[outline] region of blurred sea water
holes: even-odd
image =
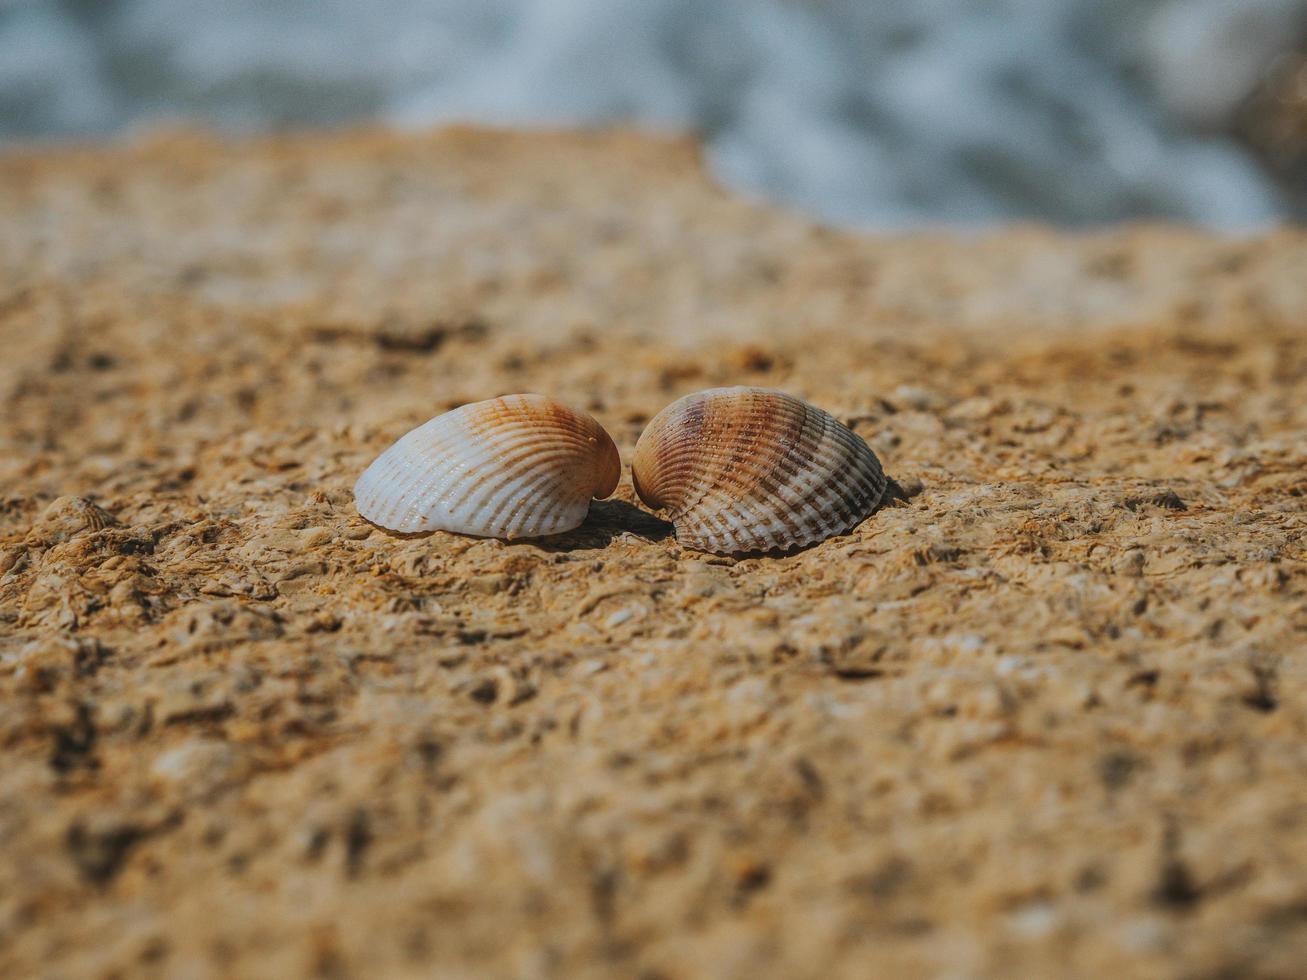
[[[701,133],[716,172],[729,184],[839,224],[877,229],[984,225],[1021,218],[1081,226],[1138,217],[1183,220],[1237,231],[1286,219],[1289,206],[1268,176],[1229,133],[1229,119],[1277,57],[1303,39],[1307,0],[353,0],[0,0],[0,142],[130,135],[155,124],[197,121],[236,133],[377,119],[412,128],[455,120],[520,125],[629,122]]]

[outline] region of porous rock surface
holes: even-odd
[[[457,129],[418,137],[363,132],[235,144],[179,133],[120,147],[21,153],[0,161],[0,976],[182,977],[1295,976],[1307,955],[1307,235],[1289,230],[1238,242],[1156,227],[1066,237],[1031,227],[969,238],[860,239],[724,194],[704,177],[693,145],[621,133],[523,135]],[[628,458],[645,421],[683,393],[737,382],[782,388],[822,405],[866,438],[900,488],[892,501],[850,533],[793,555],[726,559],[684,550],[624,484],[576,533],[534,542],[390,536],[357,518],[348,488],[389,441],[443,409],[508,391],[544,391],[596,415]]]

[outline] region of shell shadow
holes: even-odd
[[[545,551],[562,552],[606,547],[621,533],[630,533],[646,541],[655,542],[671,537],[674,529],[671,523],[662,520],[628,502],[618,499],[591,502],[589,513],[584,523],[574,530],[547,537],[520,540],[522,544],[528,544]]]
[[[618,534],[629,532],[649,542],[655,542],[671,537],[674,531],[673,525],[656,517],[625,501],[612,499],[591,502],[589,513],[584,523],[574,530],[544,537],[526,537],[503,541],[508,545],[529,545],[546,551],[560,552],[607,547]],[[390,538],[400,541],[433,538],[439,531],[400,532],[386,528],[359,516],[358,521]]]
[[[365,518],[360,515],[356,515],[356,519],[359,524],[369,527],[375,531],[380,532],[383,536],[397,540],[419,540],[433,537],[437,532],[433,531],[401,532],[385,527]]]
[[[878,503],[868,516],[872,516],[889,506],[902,502],[907,503],[915,493],[910,494],[893,478],[887,475],[885,488]],[[918,482],[916,492],[920,492],[920,483]]]

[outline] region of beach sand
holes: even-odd
[[[859,237],[726,194],[707,179],[694,143],[619,132],[514,134],[459,128],[421,136],[355,132],[233,143],[194,133],[158,134],[126,147],[35,150],[0,158],[0,968],[3,977],[439,977],[1298,976],[1307,956],[1307,231],[1230,240],[1159,226],[1070,235],[1029,227],[972,236]],[[579,531],[539,542],[393,537],[358,519],[349,490],[362,467],[405,430],[448,408],[504,392],[543,391],[590,412],[610,430],[627,463],[644,422],[682,393],[739,382],[781,388],[826,408],[868,441],[903,492],[851,532],[794,555],[725,559],[685,550],[624,482]]]

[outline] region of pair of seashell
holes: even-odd
[[[679,542],[694,549],[723,554],[786,550],[809,545],[854,527],[878,505],[887,484],[880,463],[861,438],[826,412],[783,392],[751,387],[703,390],[674,402],[652,420],[637,442],[632,470],[635,491],[648,506],[668,511]],[[620,481],[621,463],[614,441],[595,419],[542,395],[521,393],[470,404],[434,418],[403,436],[369,466],[354,486],[357,509],[364,518],[389,530],[408,533],[441,530],[501,538],[544,536],[573,529],[585,521],[591,499],[609,497]]]

